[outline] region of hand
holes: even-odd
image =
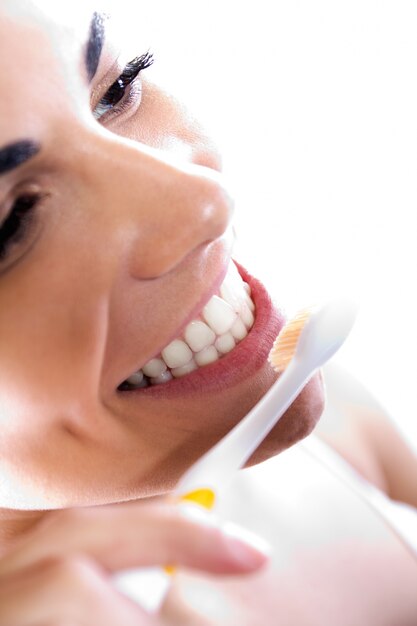
[[[255,571],[265,564],[267,558],[264,553],[211,521],[197,518],[176,506],[153,501],[64,510],[50,513],[32,530],[24,535],[0,560],[0,626],[124,626],[159,625],[158,618],[147,615],[140,607],[116,590],[112,582],[112,573],[129,568],[173,564],[202,570],[215,574],[238,574]]]

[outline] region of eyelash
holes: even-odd
[[[93,112],[94,117],[98,120],[102,119],[109,111],[112,114],[119,114],[125,111],[134,103],[138,96],[138,90],[133,89],[140,72],[152,65],[154,61],[153,55],[149,52],[137,57],[128,63],[122,73],[117,79],[109,88],[106,93],[97,104]],[[126,97],[126,90],[130,87],[129,91]]]
[[[44,197],[42,194],[24,194],[16,199],[7,217],[0,228],[0,263],[7,257],[11,247],[25,238],[34,221],[36,208]]]
[[[96,119],[100,119],[110,111],[113,115],[122,113],[130,107],[138,96],[138,91],[132,88],[141,71],[151,66],[154,61],[153,55],[148,52],[129,62],[123,71],[99,102],[93,112]],[[34,221],[37,208],[44,196],[40,194],[28,194],[20,195],[14,203],[6,219],[0,227],[0,262],[4,261],[13,245],[25,239]],[[126,90],[130,87],[129,92],[126,97]]]

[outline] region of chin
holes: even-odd
[[[312,433],[316,426],[324,410],[325,404],[325,395],[323,379],[320,371],[310,380],[296,399],[277,424],[249,460],[247,464],[249,466],[262,462],[292,446]]]
[[[212,399],[211,404],[198,407],[191,401],[183,402],[181,414],[177,419],[181,429],[187,429],[188,435],[165,456],[163,462],[141,478],[141,486],[136,493],[138,497],[145,495],[150,496],[161,495],[172,490],[183,473],[208,450],[230,431],[253,407],[264,395],[277,378],[277,374],[266,364],[250,382],[244,381],[234,389],[220,395],[216,400]],[[304,388],[300,394],[245,465],[250,466],[263,462],[276,455],[300,441],[313,431],[324,409],[324,389],[321,374],[316,374]],[[173,418],[167,409],[166,416]]]

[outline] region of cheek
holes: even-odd
[[[0,357],[0,392],[15,395],[21,402],[30,403],[32,407],[42,406],[41,415],[51,411],[46,407],[60,407],[62,411],[74,404],[74,399],[92,389],[99,371],[102,347],[105,340],[107,321],[100,280],[79,279],[90,274],[84,270],[90,266],[84,258],[76,259],[75,250],[87,248],[79,244],[65,247],[65,240],[48,234],[33,253],[11,273],[8,280],[2,280],[0,295],[0,343],[2,347]],[[77,241],[77,231],[72,229],[73,240]]]

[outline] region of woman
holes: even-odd
[[[134,58],[118,52],[107,17],[90,9],[57,11],[44,0],[0,0],[0,71],[3,96],[0,102],[0,346],[2,435],[0,441],[1,469],[1,526],[2,539],[0,624],[114,623],[155,623],[143,611],[114,590],[108,573],[135,566],[175,562],[219,574],[251,573],[266,564],[262,550],[210,522],[198,520],[154,499],[132,504],[113,504],[161,495],[170,490],[184,470],[246,414],[276,378],[265,361],[271,342],[285,322],[260,283],[232,261],[232,202],[222,179],[220,158],[215,147],[181,105],[152,81],[152,57],[140,40]],[[323,411],[324,399],[322,380],[319,375],[309,383],[252,459],[255,464],[285,449],[310,433]]]
[[[104,16],[86,11],[60,17],[43,12],[43,3],[1,2],[1,73],[12,80],[1,106],[1,170],[2,186],[1,279],[2,411],[13,418],[2,432],[3,509],[55,509],[125,500],[167,492],[187,466],[237,422],[273,382],[273,374],[265,363],[270,340],[282,324],[282,318],[273,310],[260,286],[254,285],[264,312],[252,331],[258,357],[246,365],[241,350],[190,377],[136,391],[124,382],[165,349],[192,320],[200,320],[203,307],[218,292],[230,265],[232,203],[221,180],[219,156],[200,128],[184,113],[182,107],[152,83],[140,82],[139,74],[151,64],[151,56],[138,45],[137,59],[116,58]],[[320,413],[323,399],[319,379],[311,384],[260,453],[264,457],[287,446],[311,430]],[[34,525],[45,513],[3,511],[2,531],[8,540]],[[24,67],[32,85],[22,80],[15,67]],[[157,510],[154,523],[168,514]],[[257,566],[264,557],[252,554]]]

